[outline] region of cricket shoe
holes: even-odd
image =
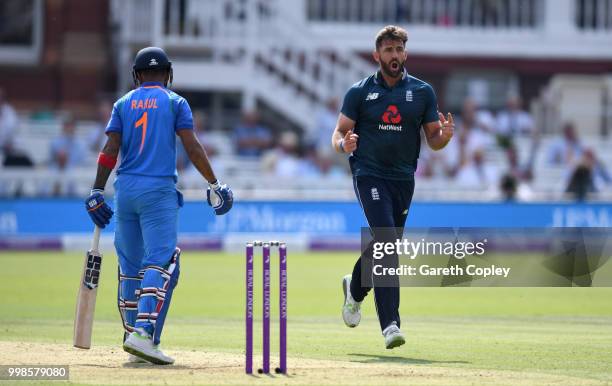
[[[142,334],[138,331],[134,331],[128,336],[123,345],[124,351],[143,359],[151,363],[161,365],[168,365],[174,363],[174,359],[166,355],[160,350],[158,346],[153,344],[152,338],[146,334]]]
[[[349,274],[343,277],[343,282],[344,302],[342,312],[343,319],[346,325],[351,328],[355,327],[360,324],[361,316],[360,309],[361,303],[354,300],[352,296],[350,291],[351,275]]]
[[[405,338],[401,331],[397,326],[395,321],[388,326],[384,329],[382,333],[385,339],[385,345],[387,349],[392,349],[400,346],[405,343]]]

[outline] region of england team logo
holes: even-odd
[[[406,101],[408,102],[412,102],[413,100],[413,95],[411,90],[407,90],[409,91],[406,91]]]
[[[372,200],[380,200],[380,197],[378,191],[376,187],[372,187],[374,188],[371,188],[371,192]]]

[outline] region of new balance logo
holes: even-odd
[[[371,190],[372,200],[380,200],[379,194],[376,187],[373,187]]]
[[[376,100],[378,98],[379,94],[380,93],[368,93],[368,94],[365,100],[367,101],[370,100]]]
[[[406,91],[406,101],[408,102],[412,102],[413,100],[413,95],[411,90],[407,90],[409,91]]]
[[[158,63],[155,58],[152,58],[149,63],[149,66],[154,66],[158,65]]]

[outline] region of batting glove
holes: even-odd
[[[233,194],[231,189],[226,185],[222,185],[217,181],[213,182],[215,183],[209,184],[207,191],[207,201],[210,206],[214,209],[216,215],[222,215],[228,212],[232,208],[233,204]]]
[[[105,228],[105,226],[109,224],[110,220],[114,213],[110,207],[106,203],[103,195],[104,191],[101,189],[93,189],[89,197],[85,201],[85,206],[88,213],[95,225],[101,228]]]

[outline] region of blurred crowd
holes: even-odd
[[[611,175],[594,150],[584,145],[572,122],[565,123],[559,136],[542,148],[541,135],[530,114],[523,108],[521,98],[512,94],[507,100],[505,108],[495,114],[480,107],[473,99],[466,99],[461,110],[455,117],[456,126],[454,138],[444,150],[436,152],[429,150],[423,137],[417,172],[419,181],[443,181],[451,183],[454,189],[478,189],[496,194],[496,198],[506,200],[529,200],[532,196],[534,180],[538,177],[538,171],[534,170],[536,155],[544,156],[548,166],[564,169],[562,188],[570,198],[583,200],[612,182]],[[194,109],[194,127],[216,170],[222,176],[233,161],[258,165],[259,170],[269,176],[291,179],[302,178],[346,178],[349,174],[346,156],[335,153],[331,146],[331,136],[336,124],[339,110],[338,98],[331,98],[313,117],[312,124],[303,132],[274,130],[263,123],[257,111],[244,111],[238,124],[226,131],[212,133],[207,124],[206,113]],[[88,125],[87,131],[78,130],[79,122],[70,116],[63,118],[61,132],[48,141],[48,149],[27,149],[19,140],[19,118],[4,92],[0,88],[0,150],[3,168],[30,167],[47,168],[57,173],[68,173],[76,167],[95,167],[95,161],[105,139],[104,130],[112,109],[112,100],[100,100],[97,111],[97,119]],[[180,174],[197,174],[179,142],[177,149],[177,168]],[[75,188],[57,183],[42,190],[41,195],[70,195]],[[48,152],[45,163],[36,165],[28,151]]]
[[[546,166],[563,168],[562,188],[568,196],[577,200],[585,200],[588,194],[596,192],[612,182],[605,166],[598,158],[595,151],[582,143],[572,122],[566,122],[563,127],[562,134],[547,144],[546,148],[541,148],[541,134],[529,112],[523,109],[521,98],[515,95],[509,95],[505,108],[495,114],[479,107],[475,101],[469,98],[464,101],[461,112],[455,120],[456,126],[454,138],[443,151],[433,152],[426,146],[422,146],[417,173],[421,178],[444,177],[455,181],[456,186],[467,188],[481,187],[486,192],[495,192],[502,200],[528,200],[532,197],[534,180],[538,177],[536,167],[536,158],[539,154],[544,156]],[[503,153],[502,162],[493,162],[490,158]]]

